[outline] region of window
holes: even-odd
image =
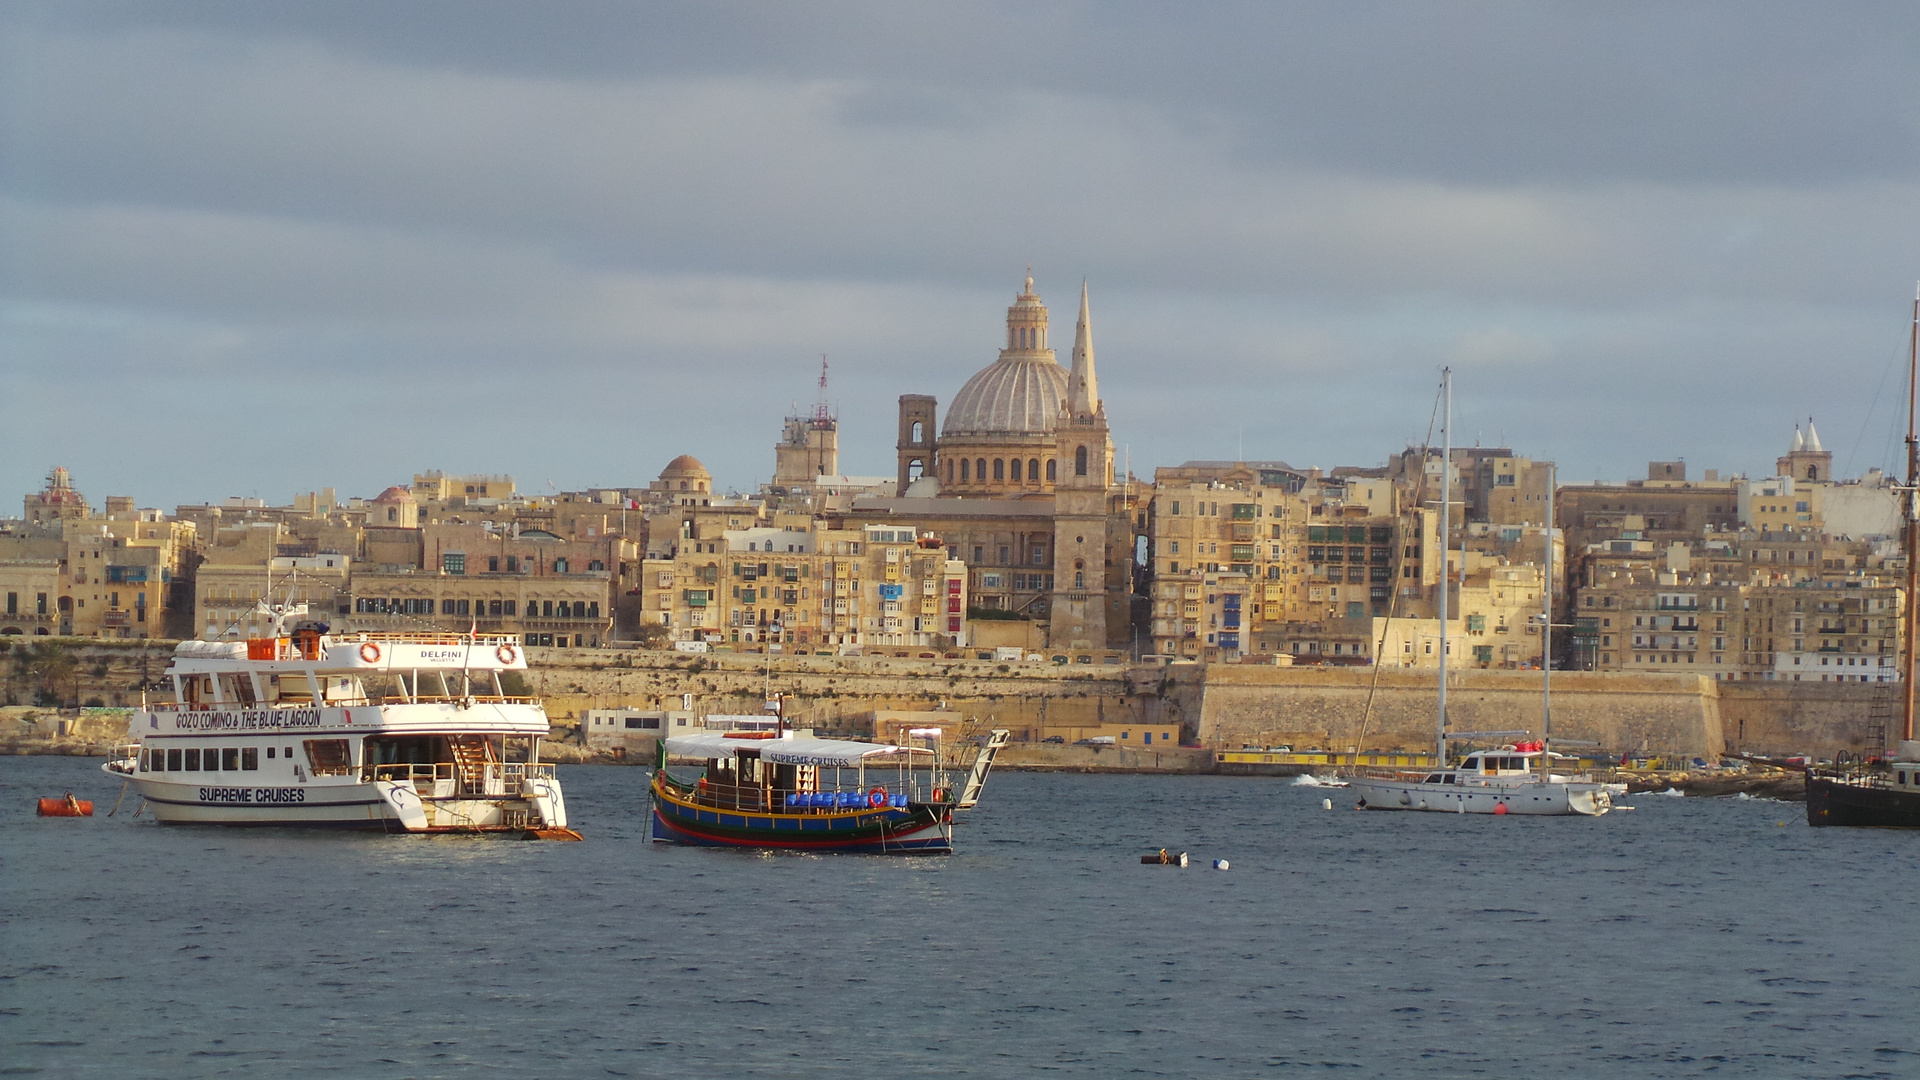
[[[1076,448],[1075,453],[1075,476],[1088,476],[1088,456],[1087,449],[1084,445]]]
[[[240,752],[238,748],[225,748],[220,751],[221,769],[228,771],[238,771],[240,767]]]
[[[520,571],[520,561],[518,556],[510,555],[506,558],[507,572],[512,573]]]
[[[309,764],[309,770],[312,775],[344,775],[351,771],[351,755],[348,741],[343,739],[303,740]]]
[[[961,459],[959,463],[960,467],[960,480],[965,481],[970,479],[970,462],[966,459]],[[949,465],[951,469],[951,461],[950,460]]]
[[[1004,459],[997,458],[993,460],[993,477],[995,481],[1004,480]]]
[[[442,554],[442,571],[448,574],[461,575],[465,574],[465,558],[464,553],[448,552]]]
[[[976,479],[984,482],[987,478],[987,466],[985,458],[979,458],[975,460],[975,471]]]
[[[181,771],[200,771],[201,759],[201,751],[197,748],[189,748],[184,751],[184,762]]]
[[[1054,459],[1048,459],[1046,463],[1046,481],[1052,482],[1056,480],[1056,463]]]
[[[553,563],[553,571],[558,574],[564,574],[569,572],[567,559],[563,557],[561,558],[556,558]]]
[[[166,751],[166,771],[174,772],[183,771],[183,750],[171,748]]]
[[[1030,459],[1027,468],[1027,479],[1031,482],[1037,482],[1040,478],[1040,465],[1038,459]]]
[[[488,572],[498,572],[500,560],[498,556],[488,556]]]

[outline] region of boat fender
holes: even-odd
[[[501,663],[510,665],[517,660],[517,652],[510,642],[499,646],[495,653]]]
[[[1334,807],[1330,798],[1322,799],[1322,806],[1323,810],[1330,810]],[[1362,805],[1364,805],[1364,801],[1362,801]]]
[[[1407,793],[1403,792],[1399,799],[1399,803],[1404,806],[1411,805],[1412,801],[1411,796]]]
[[[886,805],[888,800],[888,792],[884,786],[876,786],[867,793],[867,800],[869,807],[880,807]]]
[[[381,650],[378,644],[373,642],[365,642],[360,646],[359,653],[362,660],[367,663],[377,663],[381,657]]]
[[[1212,861],[1212,868],[1219,871],[1225,871],[1230,869],[1229,861],[1225,859],[1216,859]]]
[[[1356,804],[1356,809],[1365,809],[1368,805],[1366,799],[1363,797],[1358,800]]]
[[[1496,804],[1493,813],[1496,815],[1505,815],[1509,813],[1507,805],[1503,802]]]

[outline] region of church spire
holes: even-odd
[[[1101,409],[1094,363],[1094,351],[1091,339],[1090,313],[1087,282],[1083,280],[1082,296],[1072,356],[1072,364],[1069,381],[1069,411],[1075,418],[1096,416]]]

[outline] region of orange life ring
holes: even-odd
[[[359,653],[362,660],[367,663],[373,663],[378,662],[381,656],[380,646],[373,642],[365,642],[360,646]]]
[[[868,802],[870,807],[878,807],[886,805],[888,797],[887,789],[883,786],[877,786],[868,792]]]
[[[504,643],[496,649],[496,655],[501,663],[511,665],[517,658],[516,651],[511,643]]]

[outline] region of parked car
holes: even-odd
[[[1065,741],[1063,736],[1056,735],[1047,737],[1042,740],[1043,743],[1060,744],[1064,744]]]

